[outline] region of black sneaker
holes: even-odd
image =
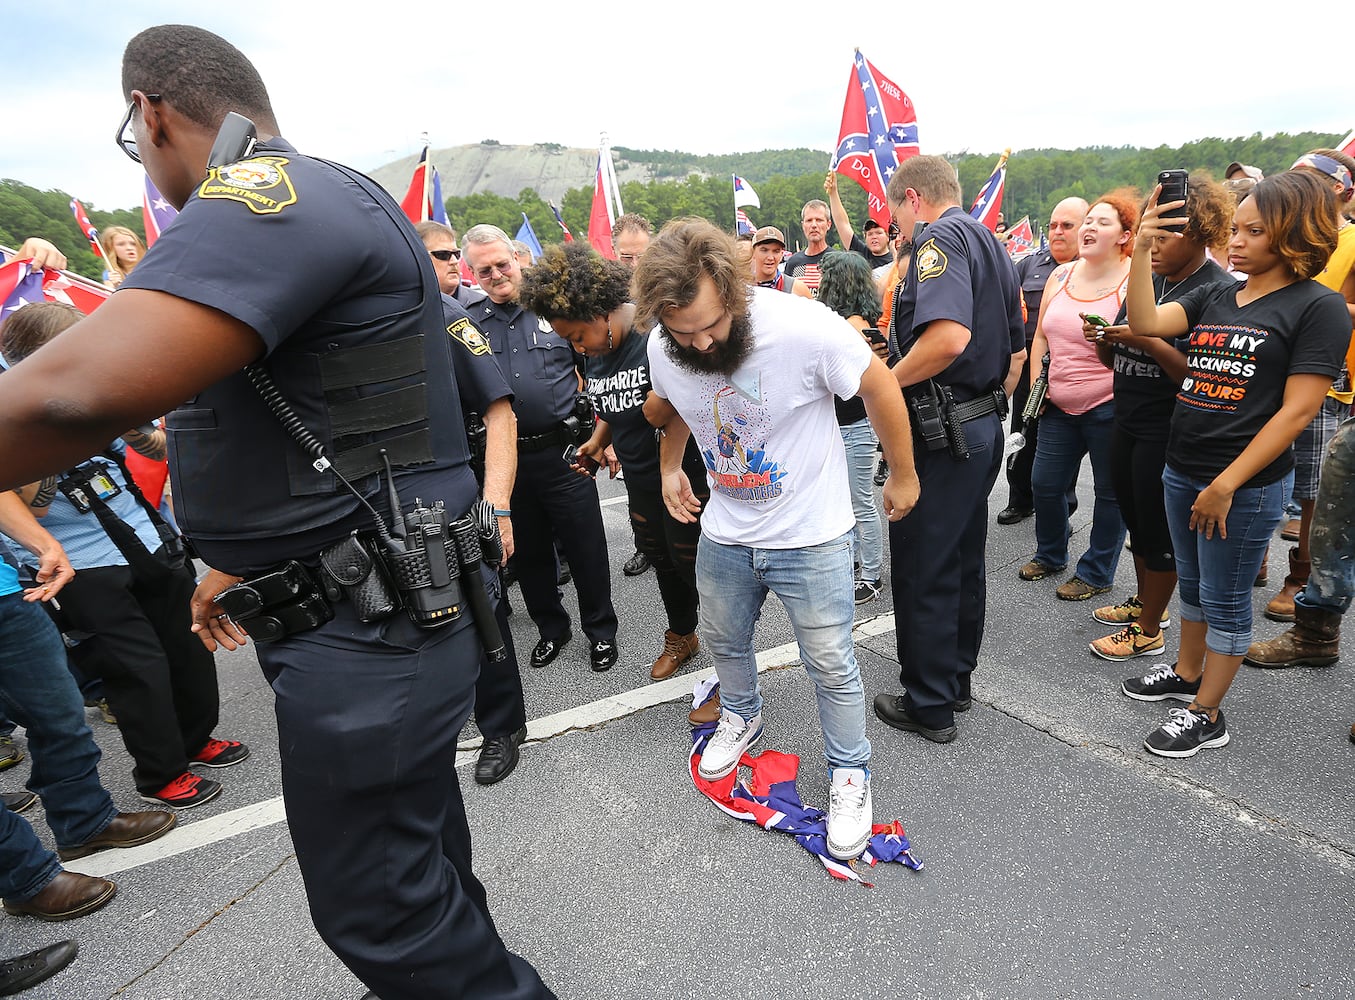
[[[22,813],[37,802],[38,796],[31,791],[23,790],[24,791],[0,793],[0,799],[9,810],[15,813]]]
[[[1192,757],[1204,748],[1222,747],[1228,743],[1230,738],[1226,728],[1223,712],[1219,711],[1216,721],[1211,721],[1207,713],[1195,711],[1188,708],[1172,708],[1170,712],[1170,720],[1148,735],[1143,744],[1149,752],[1161,756],[1175,758]]]
[[[873,582],[858,578],[854,586],[854,601],[856,605],[865,604],[879,596],[882,583],[882,579],[877,579]]]
[[[889,475],[889,467],[887,461],[882,457],[877,466],[873,479],[874,485],[883,487]]]
[[[591,664],[593,671],[602,672],[609,670],[617,661],[618,653],[615,642],[610,640],[597,640],[592,645],[590,651]]]
[[[641,575],[651,568],[651,563],[647,555],[637,550],[636,550],[623,566],[623,572],[625,576],[630,577]]]
[[[1151,671],[1144,675],[1127,679],[1122,683],[1122,693],[1135,700],[1156,702],[1171,699],[1190,703],[1198,693],[1200,681],[1189,682],[1175,672],[1174,665],[1158,663]]]

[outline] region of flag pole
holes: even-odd
[[[430,146],[429,136],[427,132],[422,133],[424,167],[423,174],[423,195],[420,213],[422,221],[429,221],[429,196],[431,163],[429,154]]]

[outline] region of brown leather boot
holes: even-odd
[[[1294,598],[1307,582],[1311,566],[1310,561],[1297,559],[1297,548],[1292,548],[1289,554],[1289,571],[1282,589],[1267,605],[1264,612],[1265,616],[1272,620],[1289,622],[1294,620]]]
[[[1308,609],[1300,605],[1295,605],[1295,623],[1289,630],[1274,639],[1252,643],[1243,661],[1251,666],[1270,669],[1287,668],[1304,665],[1317,667],[1326,666],[1336,662],[1339,657],[1341,614],[1329,611]]]
[[[694,726],[716,721],[721,717],[722,711],[719,693],[717,692],[706,702],[689,713],[689,722]]]
[[[56,921],[78,918],[101,908],[115,895],[117,886],[112,881],[63,870],[39,893],[25,901],[4,900],[3,908],[7,913],[18,915],[31,915],[43,920]]]
[[[679,635],[671,630],[666,630],[663,651],[653,665],[650,672],[651,680],[662,680],[672,675],[699,650],[699,639],[695,632],[684,635]]]

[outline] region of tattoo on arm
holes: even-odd
[[[41,509],[49,507],[57,491],[57,476],[50,476],[43,479],[38,483],[36,492],[29,502],[29,507]]]
[[[165,430],[148,426],[135,429],[125,432],[122,436],[124,442],[140,454],[153,461],[165,460],[167,453]]]

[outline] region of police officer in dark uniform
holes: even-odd
[[[562,604],[554,546],[557,538],[571,569],[578,596],[581,626],[589,640],[592,669],[603,672],[615,664],[617,620],[611,598],[607,545],[595,481],[575,474],[564,456],[565,450],[582,442],[592,433],[591,413],[578,410],[581,386],[572,348],[547,322],[521,306],[517,298],[523,276],[509,236],[497,227],[477,224],[463,235],[462,251],[488,298],[474,307],[473,317],[488,337],[498,363],[513,392],[518,426],[518,471],[512,501],[517,576],[525,604],[541,636],[529,659],[533,667],[546,667],[572,637],[569,617]]]
[[[1037,376],[1043,359],[1029,356],[1047,280],[1057,266],[1078,257],[1077,233],[1088,210],[1087,201],[1072,196],[1059,202],[1052,211],[1048,229],[1048,248],[1025,256],[1016,265],[1026,313],[1025,341],[1028,354],[1012,397],[1011,427],[1014,432],[1025,430],[1026,445],[1015,454],[1006,472],[1009,489],[1008,504],[997,516],[997,523],[1004,525],[1014,524],[1034,515],[1031,476],[1038,434],[1038,419],[1025,428],[1022,415],[1030,389],[1033,367]],[[1075,481],[1069,488],[1070,511],[1077,508]]]
[[[879,694],[873,708],[884,723],[946,743],[956,736],[954,713],[970,706],[970,676],[976,664],[984,626],[986,594],[985,553],[988,495],[1001,468],[1005,403],[1025,356],[1019,289],[1013,264],[994,236],[959,206],[961,192],[953,168],[941,157],[917,156],[904,161],[892,178],[886,193],[896,222],[905,231],[913,231],[916,249],[896,295],[893,318],[901,355],[892,369],[909,401],[921,498],[910,514],[890,525],[891,574],[903,695]]]
[[[513,396],[495,360],[488,341],[461,305],[444,290],[442,300],[462,407],[471,441],[472,466],[483,495],[496,512],[506,555],[512,554],[510,506],[516,467],[516,420],[512,410]],[[507,615],[507,600],[501,592],[499,575],[494,574],[494,612],[507,654],[496,662],[482,658],[475,696],[475,718],[484,742],[473,774],[477,783],[489,786],[510,775],[519,761],[519,747],[526,735],[526,711],[520,672]]]
[[[436,529],[411,533],[431,546],[415,553],[430,578],[400,575],[404,605],[441,628],[416,627],[412,610],[372,620],[356,586],[342,600],[312,599],[322,550],[332,555],[378,519],[394,524],[389,494],[404,512],[440,501],[453,519],[477,500],[439,297],[429,258],[397,205],[377,185],[353,171],[300,155],[279,136],[267,93],[250,61],[223,39],[197,28],[167,24],[137,34],[123,56],[123,91],[130,104],[120,141],[180,213],[115,297],[13,371],[0,375],[0,489],[64,468],[123,429],[170,410],[170,457],[178,517],[209,570],[194,596],[194,628],[210,643],[235,648],[243,634],[213,598],[241,577],[250,584],[236,607],[256,602],[277,615],[278,628],[256,614],[248,627],[286,636],[258,646],[258,659],[275,693],[286,813],[316,928],[342,961],[384,1000],[552,996],[528,963],[508,952],[489,915],[484,888],[471,871],[469,831],[454,769],[457,736],[470,711],[480,650],[476,630],[453,594],[471,602],[479,581],[468,558],[462,579],[448,583],[451,558]],[[251,118],[262,140],[251,150],[246,124],[228,111]],[[128,357],[141,361],[136,379],[126,378]],[[386,460],[394,467],[393,484],[380,474]],[[338,578],[366,582],[338,565]],[[302,428],[320,447],[302,448]]]

